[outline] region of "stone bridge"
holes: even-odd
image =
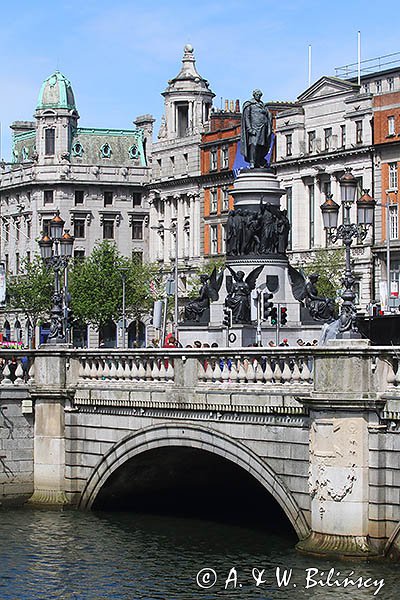
[[[21,494],[32,493],[30,501],[41,504],[70,503],[87,510],[105,502],[117,503],[124,496],[134,499],[145,491],[150,475],[159,482],[158,502],[163,503],[163,488],[171,473],[177,483],[205,485],[223,476],[242,484],[241,474],[261,486],[267,500],[274,499],[299,537],[298,548],[305,552],[366,557],[383,554],[396,559],[400,552],[400,391],[399,348],[372,347],[361,342],[332,342],[328,347],[217,349],[72,350],[67,348],[45,348],[29,353],[31,368],[25,376],[20,365],[4,369],[0,389],[0,483],[3,500],[12,495],[13,480],[23,486]]]

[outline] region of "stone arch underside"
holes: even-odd
[[[101,489],[111,475],[126,462],[142,453],[157,448],[168,446],[185,446],[210,452],[228,460],[241,467],[253,476],[271,495],[280,506],[291,523],[300,540],[308,536],[310,530],[302,510],[298,506],[291,492],[270,466],[253,451],[247,447],[243,443],[221,433],[204,427],[189,425],[162,424],[145,428],[126,436],[109,449],[94,469],[82,492],[79,507],[83,509],[90,509]]]

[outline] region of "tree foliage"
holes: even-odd
[[[319,276],[317,287],[319,296],[332,298],[336,299],[342,286],[342,279],[344,275],[345,259],[344,248],[336,248],[334,249],[323,249],[316,251],[316,255],[313,261],[303,266],[304,272],[308,275],[316,272]]]
[[[46,268],[40,256],[37,253],[30,262],[26,257],[22,261],[19,275],[9,276],[7,282],[8,304],[11,309],[21,309],[34,327],[40,319],[47,318],[52,304],[52,300],[54,289],[54,276],[51,270]]]
[[[75,319],[84,323],[89,323],[98,329],[106,325],[111,321],[117,322],[122,316],[123,293],[122,288],[122,273],[125,277],[126,287],[125,299],[126,309],[126,315],[139,320],[150,311],[153,300],[149,283],[157,276],[153,265],[143,264],[136,258],[129,259],[120,254],[114,243],[105,240],[97,244],[88,258],[74,261],[71,269],[69,289],[71,297],[70,303]]]

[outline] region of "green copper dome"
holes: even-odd
[[[37,109],[44,109],[48,108],[59,109],[76,109],[74,94],[72,88],[70,81],[60,72],[56,71],[43,82],[38,99]]]

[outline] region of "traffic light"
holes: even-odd
[[[281,307],[280,310],[280,325],[286,325],[287,323],[287,307]]]
[[[278,320],[277,309],[274,305],[271,309],[270,314],[271,321],[271,325],[277,325]]]
[[[232,309],[225,307],[223,310],[224,315],[223,320],[223,325],[229,328],[233,327],[232,326]]]
[[[271,314],[271,311],[273,307],[274,306],[272,301],[270,300],[274,297],[272,293],[264,293],[263,296],[263,320],[267,320]]]

